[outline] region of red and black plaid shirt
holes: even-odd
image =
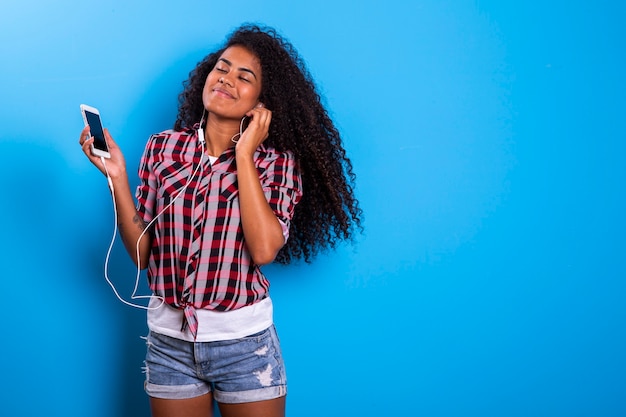
[[[148,142],[139,167],[140,184],[136,193],[139,214],[147,224],[188,184],[185,190],[166,211],[161,214],[151,228],[153,242],[148,268],[148,278],[151,290],[170,305],[185,310],[186,323],[194,336],[197,328],[195,309],[204,308],[219,311],[228,311],[256,303],[268,295],[269,283],[257,265],[253,263],[245,243],[240,217],[236,165],[234,148],[227,149],[212,165],[199,144],[195,130],[176,132],[170,130],[152,136]],[[289,152],[281,153],[262,145],[255,151],[254,160],[265,195],[287,238],[290,223],[295,207],[302,195],[302,185],[293,154]],[[202,165],[198,166],[202,155]]]

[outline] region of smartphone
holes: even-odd
[[[110,158],[109,148],[105,139],[99,109],[81,103],[80,107],[85,125],[90,127],[90,134],[94,140],[92,144],[92,150],[95,155],[107,158]]]

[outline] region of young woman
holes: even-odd
[[[140,268],[148,268],[149,285],[154,294],[149,304],[146,367],[146,386],[154,416],[209,416],[215,399],[223,416],[281,416],[285,415],[286,375],[274,324],[268,281],[260,267],[274,261],[286,264],[298,258],[310,262],[319,251],[333,247],[341,240],[349,240],[360,226],[361,212],[353,192],[354,176],[338,132],[322,104],[311,77],[293,46],[272,29],[247,24],[233,32],[222,49],[208,55],[191,73],[181,96],[175,128],[150,137],[139,167],[140,184],[133,200],[122,152],[106,130],[111,156],[107,161],[92,154],[88,127],[82,131],[79,142],[88,158],[111,179],[121,235],[128,252]]]

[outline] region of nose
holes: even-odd
[[[223,76],[221,77],[220,77],[218,81],[222,84],[226,84],[231,87],[233,86],[232,82],[228,79]]]

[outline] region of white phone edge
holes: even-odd
[[[80,104],[80,108],[84,123],[85,126],[88,126],[88,122],[84,111],[88,111],[92,113],[97,114],[100,120],[100,113],[98,109],[92,106],[84,104]],[[110,153],[96,148],[91,144],[91,150],[94,155],[110,159],[111,157]]]

